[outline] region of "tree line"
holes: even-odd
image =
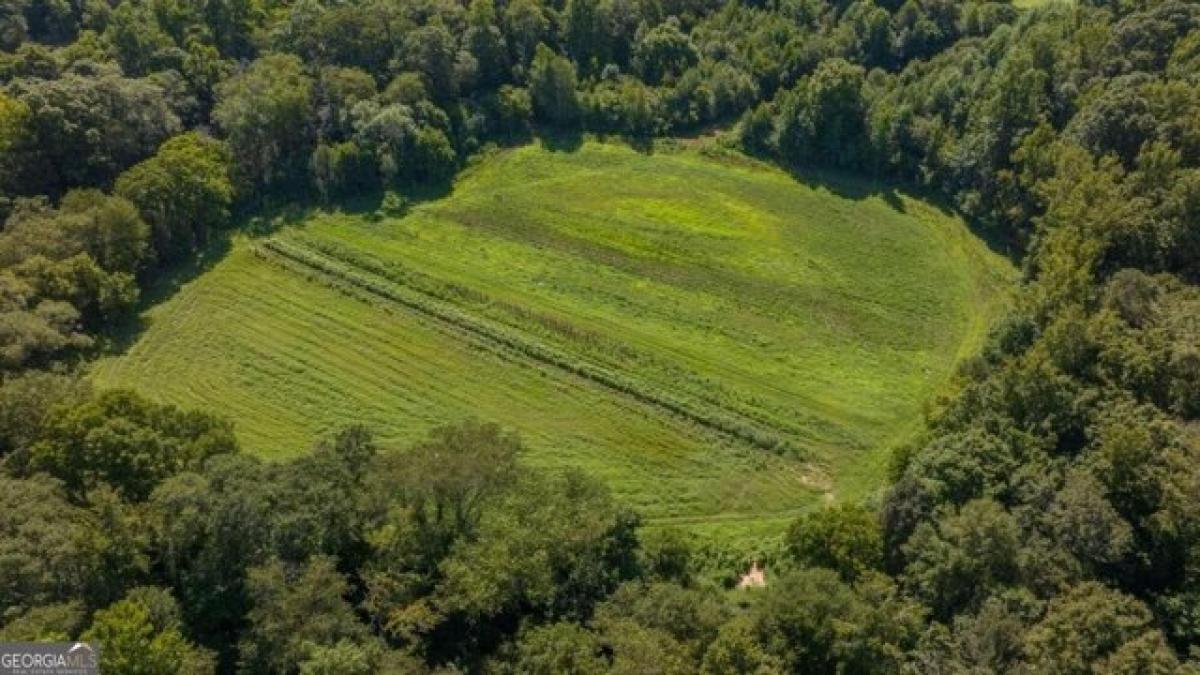
[[[1019,10],[1007,2],[932,0],[549,0],[293,0],[14,0],[0,8],[0,491],[0,638],[99,640],[114,672],[877,673],[1171,673],[1200,671],[1200,325],[1200,5],[1182,0],[1082,0]],[[366,430],[349,427],[293,461],[267,464],[239,451],[227,421],[117,392],[93,392],[74,372],[163,269],[193,256],[242,209],[309,195],[324,201],[443,182],[480,151],[540,134],[605,133],[645,139],[715,126],[729,127],[723,142],[797,170],[828,167],[907,182],[937,195],[1019,256],[1025,275],[1013,308],[929,412],[921,438],[894,453],[888,486],[879,500],[824,509],[797,519],[774,554],[768,588],[732,596],[704,570],[711,561],[678,532],[646,528],[591,479],[518,467],[519,441],[492,425],[470,422],[438,430],[405,452],[380,452]]]

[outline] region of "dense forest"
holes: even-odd
[[[5,0],[0,18],[0,640],[90,639],[102,645],[104,673],[1071,673],[1200,673],[1200,177],[1200,4],[1181,0],[1088,0],[1036,3],[912,0]],[[291,462],[264,462],[238,448],[230,423],[208,413],[160,405],[129,391],[93,391],[80,369],[110,341],[153,281],[202,253],[216,234],[275,204],[373,197],[395,211],[420,187],[440,186],[491,147],[591,133],[646,140],[716,131],[722,142],[785,167],[838,169],[902,182],[937,196],[1020,260],[1024,278],[1010,313],[929,411],[921,438],[896,453],[879,503],[839,504],[798,518],[775,554],[766,588],[729,593],[737,567],[718,574],[680,533],[648,529],[590,476],[536,471],[517,463],[521,440],[486,421],[446,426],[403,452],[383,451],[367,429],[352,425]]]

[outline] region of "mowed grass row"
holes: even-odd
[[[919,201],[846,178],[809,188],[782,172],[735,155],[716,159],[695,151],[643,155],[618,145],[589,143],[572,153],[556,153],[531,145],[488,160],[462,180],[450,197],[420,206],[405,218],[380,222],[345,214],[322,214],[278,237],[426,290],[463,308],[645,383],[752,421],[831,469],[840,492],[860,493],[876,485],[885,450],[906,439],[916,426],[921,406],[947,377],[960,357],[975,350],[1011,279],[1011,270],[956,219]]]
[[[448,197],[417,206],[407,217],[380,221],[361,215],[318,211],[265,242],[242,241],[214,268],[144,315],[148,327],[126,354],[102,360],[94,370],[99,385],[136,387],[164,401],[218,410],[234,419],[246,449],[274,458],[302,452],[317,437],[352,421],[370,424],[391,444],[420,438],[430,427],[469,416],[496,421],[523,434],[532,466],[581,468],[607,481],[617,495],[658,523],[676,523],[724,540],[772,532],[820,499],[860,496],[878,487],[889,447],[912,436],[924,401],[945,381],[961,356],[974,352],[1014,273],[970,234],[960,221],[919,201],[847,178],[811,185],[735,154],[712,157],[694,149],[642,155],[623,146],[589,143],[569,154],[531,146],[501,153],[467,172]],[[716,424],[699,423],[693,412],[782,439],[811,463],[774,454]],[[328,270],[297,263],[295,256],[318,256]]]
[[[618,496],[652,518],[762,512],[801,508],[816,499],[826,486],[802,465],[725,439],[668,415],[655,415],[642,404],[611,394],[609,389],[470,339],[418,314],[388,304],[367,302],[256,254],[244,240],[222,261],[167,302],[147,312],[148,330],[125,356],[99,361],[93,375],[100,386],[130,386],[177,405],[202,407],[232,415],[245,450],[274,458],[306,452],[314,440],[354,421],[377,428],[385,445],[403,445],[422,438],[432,426],[470,417],[499,421],[520,433],[529,449],[524,459],[531,465],[553,468],[578,467],[606,481]]]
[[[301,273],[373,302],[391,302],[440,322],[494,348],[499,348],[608,388],[615,394],[628,396],[639,402],[751,445],[759,449],[794,458],[800,458],[783,437],[769,429],[763,429],[720,408],[680,397],[676,392],[647,385],[633,374],[598,366],[579,356],[556,348],[523,331],[510,329],[459,309],[427,288],[413,287],[409,278],[382,270],[364,269],[349,260],[272,238],[255,247],[255,252],[264,257],[276,256],[284,264],[297,268]]]

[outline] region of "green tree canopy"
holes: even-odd
[[[146,499],[157,485],[172,475],[198,467],[212,455],[232,452],[237,448],[229,422],[203,413],[182,411],[172,406],[157,405],[127,391],[108,391],[78,406],[57,408],[46,417],[43,430],[30,452],[29,463],[32,469],[45,471],[59,478],[75,498],[83,498],[86,492],[103,484],[110,485],[128,500],[138,501]]]
[[[152,229],[153,243],[160,260],[167,261],[174,260],[204,244],[213,230],[227,225],[234,194],[230,173],[230,154],[224,143],[191,131],[164,142],[155,155],[124,172],[116,181],[115,192],[132,202]]]
[[[213,118],[226,136],[234,159],[239,190],[249,190],[256,186],[271,185],[292,176],[302,158],[307,160],[312,138],[311,112],[313,101],[314,80],[305,72],[303,63],[295,55],[271,54],[257,59],[242,72],[224,81],[218,88]]]

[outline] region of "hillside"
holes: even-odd
[[[641,154],[622,146],[590,142],[570,153],[529,146],[495,155],[461,177],[450,196],[418,205],[406,217],[376,221],[367,214],[319,212],[266,238],[238,240],[227,258],[144,315],[147,328],[127,353],[99,361],[93,375],[100,385],[133,387],[158,400],[212,410],[232,418],[245,449],[274,458],[305,452],[313,439],[351,421],[367,423],[389,444],[411,443],[434,425],[472,416],[518,430],[527,444],[529,465],[584,468],[653,520],[718,524],[727,533],[755,522],[780,524],[817,498],[858,496],[879,486],[887,450],[910,435],[926,402],[962,357],[976,351],[987,322],[1001,307],[1000,293],[1012,270],[953,217],[908,196],[849,179],[807,183],[742,157],[690,149]]]
[[[0,660],[48,655],[31,642],[89,646],[103,673],[436,675],[1068,673],[1200,675],[1200,59],[1200,3],[1193,0],[794,0],[775,2],[687,0],[6,0],[0,4]]]

